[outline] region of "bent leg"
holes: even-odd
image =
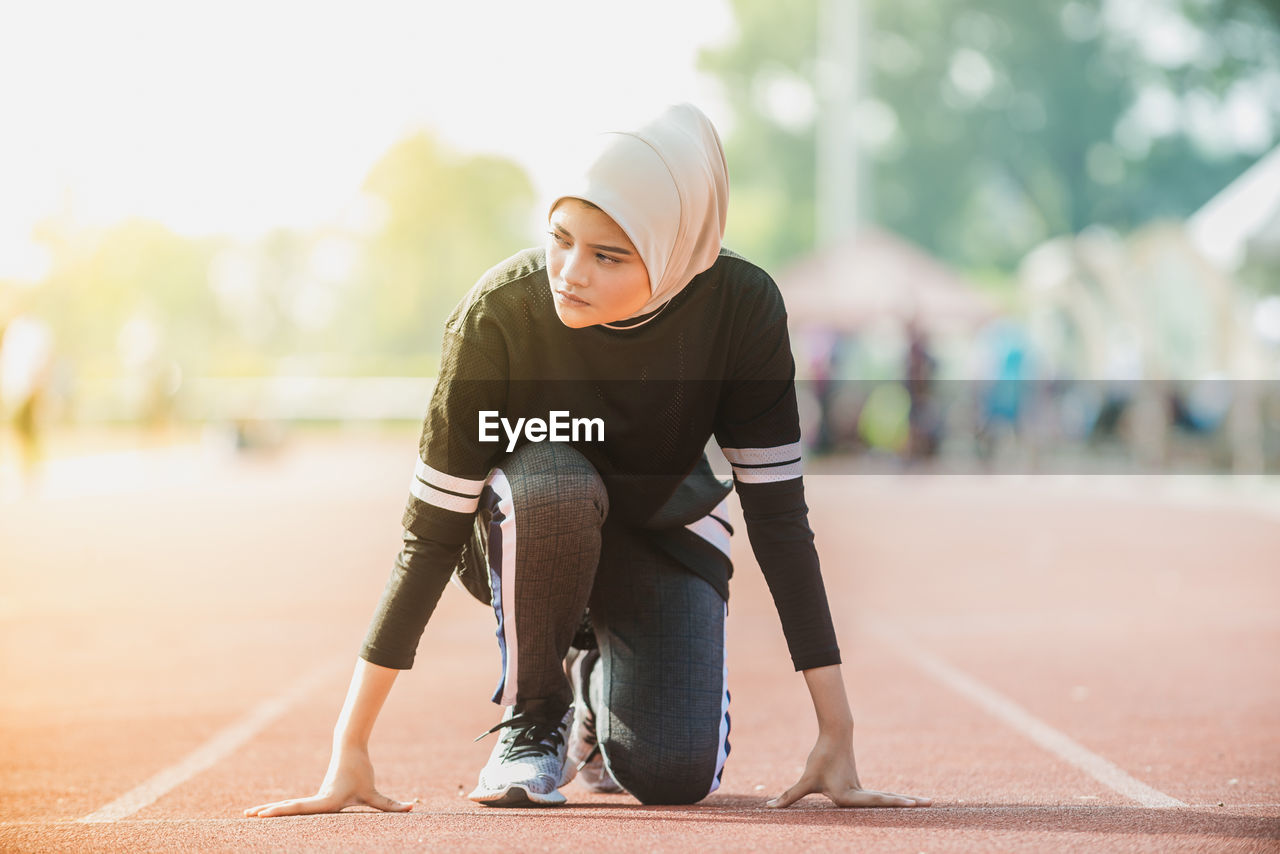
[[[492,604],[497,622],[496,633],[502,657],[502,674],[493,699],[502,705],[547,706],[551,712],[564,712],[573,696],[561,665],[585,611],[599,561],[602,524],[608,512],[607,492],[597,472],[581,454],[568,445],[549,443],[529,443],[508,456],[490,475],[483,490],[474,535],[465,550],[459,577],[472,594]]]
[[[699,801],[718,787],[728,750],[729,719],[724,656],[725,602],[707,582],[683,568],[642,534],[606,526],[601,565],[591,599],[591,616],[602,656],[589,682],[598,738],[606,766],[616,781],[639,800],[648,804],[685,804]]]

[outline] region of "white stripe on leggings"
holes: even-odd
[[[514,705],[517,694],[518,653],[518,639],[516,622],[515,593],[516,553],[517,537],[513,496],[510,483],[501,469],[494,469],[487,481],[498,496],[502,519],[500,526],[500,536],[501,568],[500,573],[501,595],[498,615],[503,628],[503,641],[506,652],[505,670],[503,676],[503,691],[498,703],[502,705]]]
[[[728,558],[731,553],[731,544],[729,531],[716,517],[723,519],[729,518],[727,499],[721,501],[719,505],[707,515],[694,522],[687,524],[685,528],[714,546]]]
[[[716,791],[720,785],[720,780],[728,753],[729,720],[728,716],[729,696],[727,681],[727,621],[728,609],[726,603],[725,610],[725,636],[723,676],[722,689],[722,705],[716,766],[708,795]]]

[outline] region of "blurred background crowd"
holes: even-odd
[[[1275,0],[794,0],[704,0],[662,8],[704,28],[686,45],[690,86],[656,84],[635,98],[619,67],[594,68],[635,21],[577,2],[565,14],[588,21],[563,41],[520,20],[537,50],[508,47],[483,60],[495,89],[470,80],[481,68],[463,63],[393,87],[383,101],[414,109],[412,94],[456,88],[477,104],[475,122],[407,113],[366,161],[350,192],[313,219],[254,215],[269,204],[269,181],[239,197],[245,228],[190,224],[143,202],[94,208],[77,175],[31,165],[71,158],[65,137],[118,147],[85,171],[128,173],[117,186],[183,182],[182,169],[209,171],[217,164],[166,160],[163,151],[205,134],[228,146],[201,118],[238,90],[220,83],[255,55],[298,70],[244,85],[269,90],[265,118],[244,113],[229,158],[306,162],[272,147],[273,128],[301,127],[316,143],[360,116],[371,95],[336,82],[362,38],[377,56],[380,34],[412,29],[379,6],[354,30],[330,16],[331,35],[315,37],[325,73],[312,76],[303,47],[320,11],[295,4],[269,22],[236,5],[203,14],[234,22],[215,54],[195,53],[196,61],[225,63],[197,86],[183,64],[183,39],[201,39],[200,27],[179,31],[167,53],[149,42],[111,52],[100,68],[62,44],[63,82],[42,92],[37,68],[2,85],[23,88],[28,130],[0,138],[0,176],[32,175],[50,185],[31,195],[0,191],[7,236],[0,245],[0,401],[7,430],[0,466],[34,471],[53,446],[75,449],[78,436],[126,433],[135,442],[214,441],[245,450],[277,444],[302,427],[343,423],[416,424],[428,398],[445,316],[485,268],[540,239],[538,149],[520,145],[548,134],[558,112],[588,115],[602,102],[697,100],[722,127],[733,184],[727,244],[773,272],[788,302],[807,442],[814,453],[849,455],[876,465],[934,470],[1275,472],[1280,469],[1280,3]],[[533,93],[511,95],[549,123],[490,125],[508,106],[495,93],[539,77]],[[173,109],[191,134],[149,139],[142,117]],[[66,22],[30,19],[32,51],[58,46]],[[111,104],[65,134],[39,116],[88,109],[87,102]],[[438,41],[484,41],[436,15],[418,22]],[[157,5],[112,11],[112,32],[133,32],[129,16],[177,14]],[[174,104],[149,81],[172,75],[192,103]],[[581,67],[567,79],[549,54],[581,51]],[[580,94],[588,76],[614,94]],[[313,183],[327,170],[323,155],[312,155]],[[185,198],[199,210],[201,190],[191,185]],[[272,26],[300,41],[276,42]]]

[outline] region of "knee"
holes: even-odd
[[[710,787],[690,786],[681,786],[669,784],[665,784],[655,788],[632,793],[643,805],[688,805],[697,803],[708,795]]]
[[[679,756],[671,755],[652,757],[654,761],[641,763],[625,762],[612,762],[611,771],[620,784],[633,796],[645,805],[686,805],[699,802],[713,791],[717,766],[717,756],[713,753],[687,753]]]
[[[598,472],[580,452],[563,443],[542,442],[527,444],[515,451],[504,460],[500,467],[510,483],[513,499],[519,507],[556,508],[556,520],[570,524],[602,524],[608,512],[609,506],[607,491]]]

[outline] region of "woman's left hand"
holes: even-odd
[[[929,806],[933,803],[930,798],[907,796],[864,789],[858,779],[851,738],[832,737],[820,734],[817,743],[809,756],[802,776],[797,783],[765,804],[772,808],[785,808],[809,794],[822,793],[839,807],[906,807]]]

